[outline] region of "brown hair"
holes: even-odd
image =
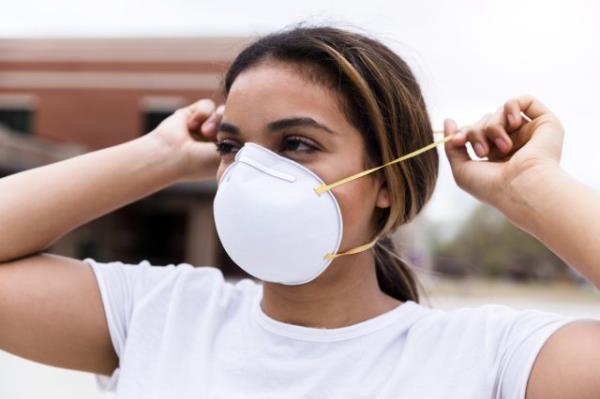
[[[267,60],[274,60],[315,67],[319,73],[314,77],[331,85],[341,95],[344,111],[349,121],[363,134],[369,162],[373,165],[382,164],[433,142],[433,133],[420,87],[406,62],[381,42],[357,33],[326,26],[309,27],[300,25],[262,37],[244,49],[231,64],[224,78],[224,93],[226,97],[236,77],[245,70]],[[401,225],[409,222],[419,213],[433,193],[438,173],[438,155],[436,151],[428,151],[417,157],[383,168],[380,172],[388,189],[391,207],[378,210],[377,227],[382,237],[374,248],[377,278],[380,288],[387,294],[403,301],[409,300],[418,301],[419,295],[416,279],[407,262],[395,253],[394,245],[388,235]]]

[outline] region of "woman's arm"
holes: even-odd
[[[572,267],[578,270],[600,288],[600,244],[600,195],[590,188],[570,177],[559,165],[562,149],[564,130],[558,118],[538,100],[530,96],[521,96],[507,102],[493,114],[489,114],[473,125],[461,129],[455,137],[446,144],[446,151],[455,179],[459,186],[482,201],[496,207],[514,224],[537,238]],[[480,157],[488,156],[489,162],[471,160],[464,146],[467,141],[471,143]],[[446,120],[445,134],[456,133],[457,127],[453,120]]]
[[[107,374],[111,373],[117,365],[117,360],[110,338],[98,287],[92,270],[80,260],[40,253],[65,234],[80,225],[159,190],[178,181],[213,178],[218,164],[218,157],[212,143],[194,141],[189,133],[210,115],[215,118],[214,105],[211,101],[201,101],[170,116],[154,131],[143,137],[115,146],[42,167],[26,171],[0,179],[0,349],[33,360],[56,366]],[[206,135],[209,139],[215,132]]]
[[[185,110],[180,110],[155,131],[129,142],[9,176],[0,180],[0,262],[4,262],[44,250],[68,232],[89,221],[155,192],[186,177],[195,169],[194,179],[213,178],[216,171],[216,153],[212,144],[193,142],[187,133]],[[204,105],[210,113],[214,106],[210,102]],[[192,165],[183,158],[196,157]]]
[[[559,165],[564,133],[561,123],[552,112],[536,99],[530,96],[522,96],[509,101],[497,110],[495,114],[488,114],[475,124],[464,128],[446,144],[446,151],[456,180],[459,186],[484,202],[496,207],[514,224],[537,238],[566,262],[600,288],[600,244],[600,195],[568,175]],[[488,162],[471,160],[464,146],[467,140],[473,145],[479,157],[488,156]],[[456,124],[448,119],[445,126],[447,135],[456,132]]]
[[[588,278],[596,287],[600,288],[600,194],[573,178],[557,165],[548,164],[535,167],[513,180],[503,208],[513,208],[512,213],[519,213],[520,227],[536,237],[569,265]]]
[[[569,176],[559,166],[564,132],[560,123],[550,110],[532,96],[522,96],[507,102],[493,114],[488,114],[475,124],[465,128],[446,144],[445,149],[457,184],[480,200],[497,208],[515,225],[535,236],[571,266],[579,271],[600,288],[600,195]],[[526,387],[526,399],[575,399],[600,398],[600,321],[575,321],[562,327],[547,340],[538,354]],[[488,161],[471,160],[464,146],[467,141],[471,142],[479,157],[487,156]],[[445,123],[445,134],[457,133],[455,121],[448,119]]]
[[[0,261],[4,262],[43,250],[67,233],[80,225],[161,189],[176,181],[178,174],[178,164],[174,157],[170,157],[168,147],[162,146],[154,137],[145,136],[116,146],[85,154],[63,161],[29,170],[0,179]]]

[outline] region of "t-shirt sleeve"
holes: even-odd
[[[133,307],[134,290],[137,277],[143,270],[143,266],[150,266],[149,262],[144,260],[138,264],[126,264],[118,261],[105,263],[99,262],[91,258],[86,258],[82,261],[91,267],[95,274],[103,305],[109,332],[113,347],[119,359],[121,359],[127,335],[127,330]],[[101,391],[115,391],[120,369],[116,368],[111,376],[95,374],[96,382]]]
[[[504,325],[500,347],[500,355],[498,359],[497,390],[496,399],[525,399],[527,385],[536,357],[549,337],[560,328],[570,323],[585,319],[581,317],[568,317],[554,313],[535,310],[520,310],[511,315],[508,323]]]
[[[141,296],[163,281],[167,274],[174,276],[173,271],[182,270],[185,266],[192,268],[190,264],[180,264],[178,268],[173,264],[165,266],[155,266],[144,260],[137,264],[129,264],[118,261],[103,263],[90,258],[86,258],[82,261],[89,265],[95,274],[103,305],[111,341],[120,363],[124,352],[132,315],[135,307]],[[117,367],[111,376],[95,374],[96,383],[101,391],[116,391],[120,371]]]

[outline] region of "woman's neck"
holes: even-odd
[[[386,294],[378,286],[374,258],[372,252],[368,251],[356,255],[335,259],[319,277],[308,283],[300,285],[286,285],[268,282],[263,282],[263,296],[260,304],[264,313],[273,319],[290,324],[316,328],[337,328],[352,325],[372,318],[395,308],[403,302]]]

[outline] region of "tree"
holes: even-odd
[[[474,275],[489,277],[504,277],[522,280],[533,280],[570,279],[574,277],[568,266],[535,238],[516,227],[497,210],[487,205],[480,205],[472,213],[453,238],[444,242],[436,242],[433,249],[435,258],[434,267],[436,271],[455,276]]]

